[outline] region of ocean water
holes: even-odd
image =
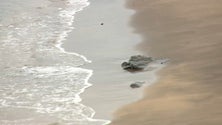
[[[101,125],[106,124],[110,121],[98,119],[93,119],[95,111],[91,108],[82,104],[79,94],[83,92],[85,88],[91,86],[88,80],[92,74],[92,70],[80,68],[80,66],[91,62],[83,56],[76,53],[66,52],[61,46],[63,42],[68,35],[74,28],[72,26],[76,12],[83,10],[90,3],[86,0],[1,0],[0,5],[0,87],[0,125]]]

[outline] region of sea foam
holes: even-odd
[[[93,73],[93,70],[84,69],[79,67],[79,66],[92,62],[82,55],[70,52],[66,52],[62,46],[63,42],[71,31],[74,29],[72,25],[74,20],[74,15],[90,4],[87,0],[67,0],[63,1],[59,0],[41,0],[37,1],[33,0],[3,0],[0,5],[1,12],[0,17],[0,26],[1,30],[0,41],[0,70],[1,68],[0,77],[0,124],[5,125],[30,125],[58,124],[65,125],[99,125],[108,124],[109,120],[93,119],[95,111],[91,108],[81,104],[81,99],[79,95],[88,87],[93,85],[87,82]]]

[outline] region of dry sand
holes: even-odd
[[[130,104],[118,110],[115,115],[112,125],[222,125],[222,119],[222,63],[222,1],[220,0],[132,0],[128,2],[128,7],[137,10],[132,20],[132,25],[134,28],[136,33],[141,34],[144,38],[142,43],[138,45],[138,48],[144,52],[152,55],[156,57],[166,57],[171,60],[169,65],[159,73],[159,81],[150,87],[148,87],[144,93],[144,98],[138,102]]]

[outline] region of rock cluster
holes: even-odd
[[[154,59],[151,57],[149,57],[141,55],[134,55],[136,56],[131,56],[129,60],[125,62],[122,63],[121,66],[123,69],[128,71],[134,73],[142,71],[148,71],[149,68],[151,68],[151,64],[148,68],[148,65],[152,63],[153,64],[164,64],[169,60],[167,59]],[[131,88],[138,88],[142,87],[143,84],[145,84],[145,82],[132,82],[130,85]]]
[[[128,71],[132,72],[140,70],[144,70],[148,65],[150,63],[154,61],[152,57],[148,57],[141,55],[134,55],[136,56],[131,56],[129,60],[127,62],[123,62],[121,65],[123,69]],[[142,85],[146,82],[135,82],[129,85],[131,86],[129,87],[134,88],[138,88],[142,87]]]
[[[140,55],[135,55],[137,56],[131,56],[131,57],[128,62],[123,62],[121,65],[124,70],[134,71],[138,70],[142,70],[146,68],[150,62],[151,63],[153,61],[152,57],[148,57]]]

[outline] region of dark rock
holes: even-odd
[[[121,65],[123,69],[128,70],[141,70],[147,67],[148,64],[153,61],[152,57],[148,57],[140,55],[135,55],[137,56],[131,56],[131,57],[128,62],[123,62]]]
[[[102,25],[104,25],[104,23],[99,24]]]
[[[146,82],[136,82],[134,83],[133,83],[129,86],[132,88],[139,88]]]
[[[133,65],[132,65],[128,62],[123,62],[121,65],[123,69],[133,69]]]

